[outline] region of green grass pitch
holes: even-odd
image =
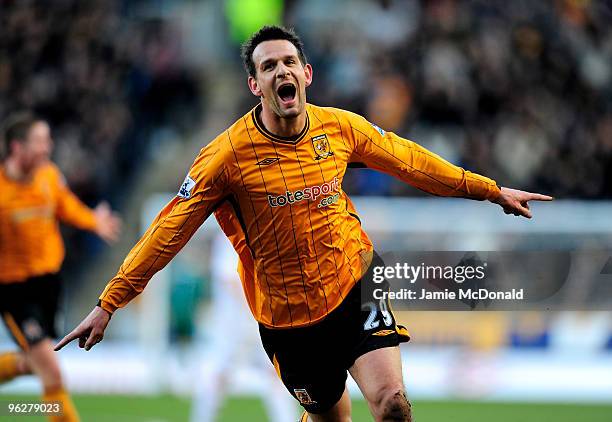
[[[574,422],[578,421],[593,422],[612,422],[612,405],[547,404],[533,403],[493,403],[485,402],[421,401],[413,402],[415,420],[419,422],[443,422],[447,421],[458,422],[492,421],[499,422]],[[80,395],[73,397],[84,422],[188,422],[189,400],[170,396],[149,397]],[[224,404],[219,422],[267,422],[263,405],[257,398],[232,398]],[[366,404],[362,401],[353,401],[353,422],[371,421]],[[0,402],[5,403],[10,400],[38,400],[31,396],[5,396],[0,393]],[[15,420],[31,422],[46,422],[42,417],[20,417]],[[0,421],[14,420],[8,416],[0,416]]]

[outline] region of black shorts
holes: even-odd
[[[263,346],[285,386],[289,391],[309,413],[318,414],[326,412],[338,402],[344,392],[348,369],[352,366],[357,358],[371,351],[387,347],[393,347],[409,340],[408,332],[404,327],[397,325],[387,301],[362,301],[362,292],[364,298],[371,298],[370,289],[384,287],[379,284],[373,285],[370,269],[376,265],[385,265],[376,254],[369,271],[353,288],[341,304],[320,322],[308,327],[288,329],[271,329],[259,324],[259,330]]]
[[[53,338],[57,336],[55,328],[55,320],[59,301],[61,280],[58,274],[48,274],[41,276],[33,277],[23,282],[0,284],[0,313],[5,324],[15,341],[24,351],[30,346],[34,345],[46,338]]]

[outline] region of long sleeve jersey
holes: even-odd
[[[257,321],[271,328],[301,327],[316,323],[337,307],[369,267],[373,247],[350,200],[341,187],[348,165],[356,164],[388,173],[417,188],[435,195],[463,197],[482,200],[495,198],[500,192],[494,181],[455,166],[415,143],[379,128],[360,116],[343,110],[306,104],[307,117],[305,126],[299,135],[289,138],[279,137],[266,130],[259,118],[260,105],[253,109],[201,150],[175,198],[162,210],[141,239],[128,255],[118,272],[100,296],[101,306],[110,313],[125,305],[142,291],[154,273],[164,267],[185,244],[207,217],[213,213],[240,257],[239,272],[250,309]]]

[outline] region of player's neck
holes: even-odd
[[[305,110],[297,116],[292,118],[282,118],[277,115],[271,110],[267,109],[266,107],[262,107],[260,114],[261,123],[263,124],[266,130],[275,135],[281,137],[291,137],[299,135],[303,130],[306,123],[306,112]]]

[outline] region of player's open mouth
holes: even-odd
[[[287,105],[295,100],[296,93],[297,91],[295,86],[291,83],[286,83],[277,88],[277,93],[282,102]]]

